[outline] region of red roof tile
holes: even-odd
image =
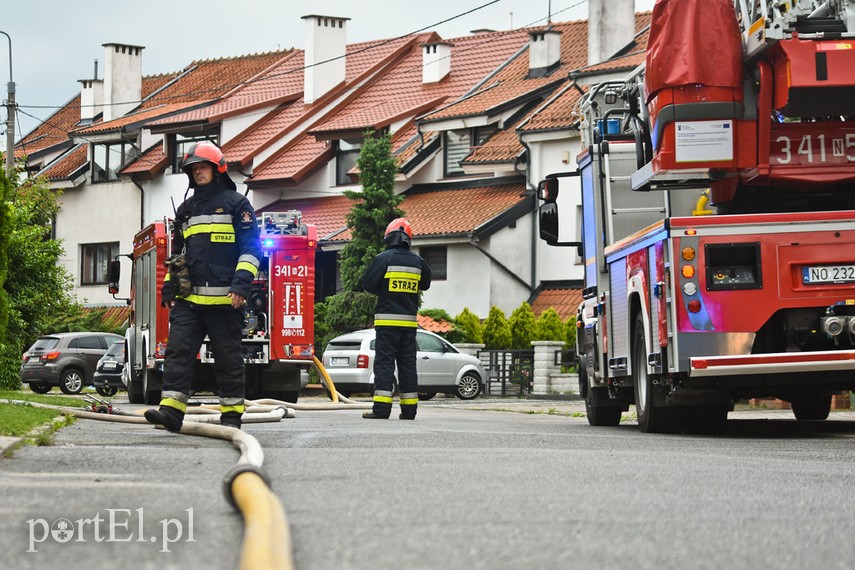
[[[79,144],[72,149],[61,156],[46,168],[41,171],[40,175],[45,177],[50,180],[63,180],[67,179],[87,163],[88,159],[88,146],[85,144]]]
[[[454,328],[453,324],[444,320],[438,321],[427,315],[417,315],[417,322],[419,327],[425,330],[439,334],[449,332]]]
[[[306,134],[302,134],[292,141],[271,159],[260,164],[249,181],[251,187],[268,184],[272,181],[287,185],[296,184],[320,167],[332,157],[332,147],[327,141],[320,141]]]
[[[580,118],[577,107],[581,95],[579,91],[572,83],[568,82],[563,88],[525,120],[521,124],[518,130],[524,132],[558,129],[566,129],[578,122]]]
[[[533,312],[538,316],[550,307],[554,308],[562,320],[566,321],[570,317],[576,315],[579,306],[582,300],[582,293],[581,289],[565,287],[552,287],[544,286],[539,292],[538,296],[531,302]]]
[[[86,135],[119,130],[122,128],[130,125],[141,124],[154,117],[158,117],[175,113],[192,106],[203,103],[196,101],[191,102],[175,103],[164,105],[144,108],[111,121],[97,124],[93,126],[76,130],[72,133],[76,136],[83,137]]]
[[[137,177],[145,179],[150,179],[155,177],[163,172],[169,164],[169,158],[163,150],[163,144],[159,142],[147,150],[133,162],[121,170],[119,174],[128,175],[137,175]]]

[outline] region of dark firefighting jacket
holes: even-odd
[[[429,289],[431,282],[431,272],[427,263],[418,255],[410,250],[404,243],[390,248],[375,257],[363,276],[363,287],[365,291],[376,294],[378,298],[375,313],[374,326],[418,327],[416,318],[419,304],[419,292]]]
[[[231,291],[249,299],[252,283],[258,271],[262,255],[259,233],[254,210],[246,197],[237,192],[233,182],[224,174],[220,181],[195,189],[194,194],[180,205],[177,211],[172,246],[172,254],[181,254],[185,256],[193,287],[190,295],[181,298],[198,305],[207,306],[227,306],[232,303],[228,295]],[[162,298],[165,303],[175,298],[168,273],[162,289]]]

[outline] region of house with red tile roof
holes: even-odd
[[[479,33],[446,40],[433,32],[352,44],[346,43],[347,18],[305,15],[306,48],[194,62],[177,73],[144,78],[140,73],[143,47],[105,44],[106,77],[81,81],[81,93],[20,142],[15,155],[26,156],[29,172],[46,176],[53,187],[64,189],[55,235],[66,244],[65,266],[74,277],[78,296],[90,304],[114,304],[105,287],[108,260],[130,250],[133,234],[148,223],[170,216],[187,192],[187,179],[178,166],[184,149],[200,140],[211,140],[223,148],[232,178],[260,212],[298,209],[318,230],[319,295],[336,292],[336,256],[350,238],[344,219],[352,204],[342,191],[360,189],[356,160],[366,130],[391,134],[398,166],[395,191],[405,197],[401,207],[414,229],[413,246],[434,268],[434,284],[424,297],[424,306],[458,314],[465,306],[483,318],[493,304],[509,312],[541,290],[542,281],[574,283],[582,274],[567,249],[549,248],[537,238],[535,187],[538,179],[550,172],[573,169],[579,142],[573,106],[584,88],[586,74],[626,73],[622,63],[590,62],[587,21],[556,23],[541,28]],[[633,56],[644,46],[633,33],[619,41],[622,59]],[[650,16],[641,14],[628,29],[642,30]],[[128,270],[119,288],[128,291]]]

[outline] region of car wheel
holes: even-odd
[[[825,420],[829,416],[832,397],[832,393],[813,393],[792,398],[791,405],[792,411],[797,421],[806,421]]]
[[[418,392],[418,397],[420,401],[427,401],[435,397],[436,396],[436,392]]]
[[[105,385],[106,386],[96,386],[96,392],[100,395],[104,397],[110,397],[114,396],[119,389],[113,386],[109,386]]]
[[[47,393],[52,389],[52,385],[45,383],[30,383],[29,386],[31,391],[38,394],[43,394]]]
[[[477,397],[481,390],[481,384],[478,375],[472,372],[468,372],[464,374],[456,388],[455,396],[463,400],[471,400]]]
[[[71,395],[80,393],[82,389],[85,379],[82,372],[77,369],[72,368],[64,371],[61,377],[59,384],[60,388],[63,393]]]

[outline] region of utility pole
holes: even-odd
[[[6,154],[6,170],[7,176],[11,179],[14,172],[14,144],[15,122],[15,84],[13,80],[12,67],[12,52],[11,37],[6,32],[0,31],[0,34],[6,35],[9,45],[9,81],[7,85],[7,99],[6,103],[7,111],[7,129],[6,133],[7,137]]]

